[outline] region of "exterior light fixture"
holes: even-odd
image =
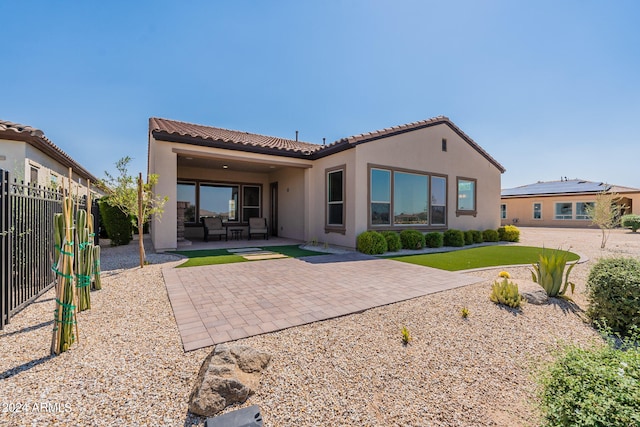
[[[226,164],[222,166],[224,170],[225,169],[228,169],[228,164],[227,166]]]

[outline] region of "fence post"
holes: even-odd
[[[9,223],[11,224],[9,217],[10,210],[9,205],[9,172],[4,170],[0,169],[0,330],[4,328],[4,325],[9,323],[11,282],[10,283],[11,266],[10,239],[11,239]]]

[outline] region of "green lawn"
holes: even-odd
[[[392,257],[389,259],[420,265],[451,271],[463,270],[477,268],[507,265],[530,264],[538,262],[538,257],[541,252],[552,250],[543,248],[526,246],[510,246],[487,246],[441,253],[426,254]],[[569,252],[568,261],[575,261],[580,258],[577,254]]]
[[[171,252],[188,257],[187,261],[177,267],[188,267],[243,262],[249,261],[239,254],[232,253],[225,249],[208,249],[204,250],[178,251]],[[300,257],[309,256],[323,255],[324,253],[313,251],[304,250],[295,245],[286,245],[284,246],[271,246],[259,247],[259,249],[272,252],[279,253],[288,257],[296,258]]]

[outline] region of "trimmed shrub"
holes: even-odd
[[[483,240],[486,242],[497,242],[500,240],[499,237],[497,230],[491,229],[487,229],[482,232]]]
[[[416,230],[403,230],[400,234],[401,243],[403,248],[408,249],[420,249],[424,247],[425,241],[424,235],[420,232]]]
[[[471,230],[473,237],[473,243],[483,243],[484,241],[482,232],[481,232],[477,230]]]
[[[474,238],[472,230],[468,230],[464,231],[464,244],[466,245],[470,245],[474,243]]]
[[[499,240],[501,241],[514,242],[519,242],[520,230],[516,226],[510,225],[506,225],[508,226],[503,226],[498,229]]]
[[[402,246],[400,237],[398,233],[394,231],[384,231],[380,233],[385,237],[387,244],[387,250],[391,252],[395,252],[400,250]]]
[[[589,274],[586,285],[588,298],[590,303],[586,314],[594,321],[604,320],[611,329],[624,335],[628,334],[634,326],[640,329],[640,261],[633,258],[618,257],[616,258],[608,258],[599,260],[592,268]]]
[[[357,250],[363,253],[372,255],[375,254],[383,254],[387,249],[387,242],[384,236],[378,232],[374,231],[366,231],[357,236]]]
[[[426,247],[433,248],[439,248],[443,246],[443,234],[440,232],[430,232],[425,235],[425,243]]]
[[[632,232],[636,232],[640,227],[640,215],[630,214],[626,215],[621,216],[621,222],[622,226],[626,228],[631,228]]]
[[[464,246],[465,240],[464,234],[462,231],[455,229],[449,229],[444,232],[443,237],[443,242],[444,246],[456,247],[460,247]]]
[[[111,241],[111,246],[127,245],[132,239],[132,223],[130,217],[122,212],[119,208],[109,205],[105,196],[99,200],[99,206],[102,224],[106,231],[108,237]]]
[[[540,379],[541,386],[540,398],[545,427],[570,426],[611,426],[616,427],[640,425],[640,354],[640,347],[629,346],[625,351],[615,349],[612,344],[600,348],[582,349],[576,346],[569,347],[563,354]]]

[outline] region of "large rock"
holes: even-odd
[[[519,293],[530,303],[536,305],[542,305],[548,303],[548,297],[546,291],[537,283],[530,280],[519,280],[517,281]]]
[[[237,403],[242,403],[251,395],[259,384],[261,371],[267,366],[270,360],[270,355],[245,346],[237,346],[217,345],[205,360],[201,367],[189,400],[189,409],[192,413],[207,417],[215,415],[227,406]]]

